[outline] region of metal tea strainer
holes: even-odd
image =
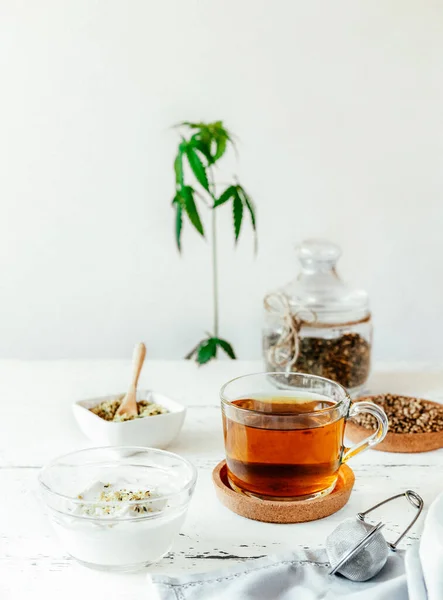
[[[328,537],[326,541],[326,550],[332,567],[330,574],[338,573],[353,581],[366,581],[375,576],[384,566],[387,560],[390,550],[395,551],[399,543],[417,520],[423,508],[423,500],[416,492],[409,490],[403,493],[393,496],[377,504],[364,512],[358,513],[356,519],[347,519],[336,528]],[[396,541],[392,543],[386,541],[380,530],[385,526],[382,522],[372,525],[365,521],[366,515],[385,504],[403,496],[417,509],[416,515]]]

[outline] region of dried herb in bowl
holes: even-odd
[[[163,414],[169,412],[168,410],[161,405],[144,400],[137,401],[138,415],[134,416],[125,414],[119,415],[116,414],[119,407],[123,399],[124,395],[121,395],[120,397],[102,402],[89,410],[104,420],[109,421],[119,422]]]
[[[429,433],[443,431],[443,404],[441,407],[425,400],[393,394],[382,394],[384,395],[372,396],[371,401],[383,408],[388,418],[389,424],[389,432],[402,434],[411,433]],[[376,429],[377,425],[375,418],[368,414],[362,414],[352,418],[355,423],[368,429]]]

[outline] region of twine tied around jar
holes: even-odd
[[[300,350],[300,340],[299,333],[303,325],[308,325],[312,326],[317,320],[317,314],[312,310],[302,306],[292,311],[288,297],[282,291],[266,295],[264,302],[265,309],[271,314],[279,316],[283,324],[283,328],[279,338],[268,350],[268,361],[277,368],[284,368],[288,375],[293,365],[296,363]],[[306,314],[310,316],[306,320]]]

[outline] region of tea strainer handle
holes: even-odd
[[[398,498],[406,497],[410,504],[417,509],[417,513],[407,527],[401,534],[394,543],[388,542],[389,547],[394,551],[396,550],[399,543],[413,526],[419,517],[422,511],[424,503],[419,494],[411,490],[408,490],[403,493],[395,495],[389,498],[384,500],[365,511],[357,514],[357,518],[362,521],[365,521],[366,515],[383,505]]]

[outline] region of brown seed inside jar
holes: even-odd
[[[333,338],[300,337],[300,344],[298,357],[291,370],[297,372],[321,376],[338,383],[349,389],[355,388],[364,384],[369,374],[371,345],[365,338],[356,333],[344,333],[343,335]],[[264,338],[264,347],[265,351],[277,344],[280,336],[273,333]],[[275,366],[267,361],[267,368],[270,372],[275,370]]]

